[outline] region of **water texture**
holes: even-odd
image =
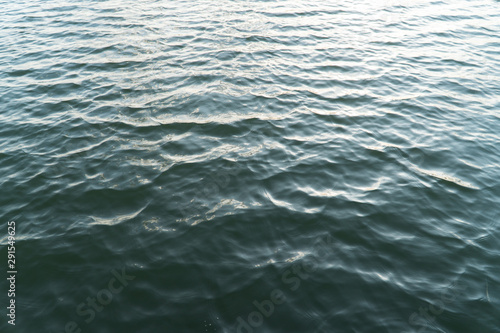
[[[7,261],[7,221],[16,221],[17,255],[16,327],[8,324],[4,311],[0,332],[240,332],[500,332],[500,3],[494,0],[280,1],[148,1],[33,1],[1,2],[0,11],[0,205],[2,268]],[[0,282],[3,311],[7,281]]]

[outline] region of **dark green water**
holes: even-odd
[[[500,2],[492,0],[338,1],[32,1],[3,2],[0,11],[0,254],[2,271],[7,272],[7,222],[16,221],[16,326],[7,323],[7,279],[1,279],[2,332],[240,332],[500,332]]]

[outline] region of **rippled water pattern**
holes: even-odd
[[[36,1],[3,2],[0,11],[0,201],[2,260],[6,262],[7,220],[17,222],[17,325],[11,328],[2,317],[1,332],[74,332],[145,332],[500,332],[500,134],[500,2],[492,0],[282,1]],[[8,287],[2,280],[2,300]]]

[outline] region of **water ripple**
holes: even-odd
[[[345,1],[326,4],[319,1],[200,1],[140,2],[108,0],[96,3],[63,0],[52,3],[3,2],[0,18],[0,156],[2,221],[17,221],[18,256],[22,266],[17,300],[20,332],[35,332],[42,326],[59,333],[72,320],[84,331],[150,332],[155,331],[196,332],[391,332],[412,331],[495,332],[498,315],[498,215],[500,159],[498,150],[500,61],[498,2],[492,0],[426,1]],[[136,277],[89,321],[76,310],[89,297],[97,297],[113,276],[110,269],[123,270]],[[279,290],[287,300],[281,303],[275,297]],[[0,235],[0,244],[7,245],[7,238]],[[21,320],[30,312],[32,321]]]

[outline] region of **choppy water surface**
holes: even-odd
[[[37,1],[3,2],[0,11],[0,147],[2,245],[7,245],[6,221],[17,222],[17,321],[15,329],[1,319],[1,332],[72,332],[125,332],[500,332],[500,149],[500,2],[492,0],[338,1]],[[1,294],[6,293],[7,285],[3,279]]]

